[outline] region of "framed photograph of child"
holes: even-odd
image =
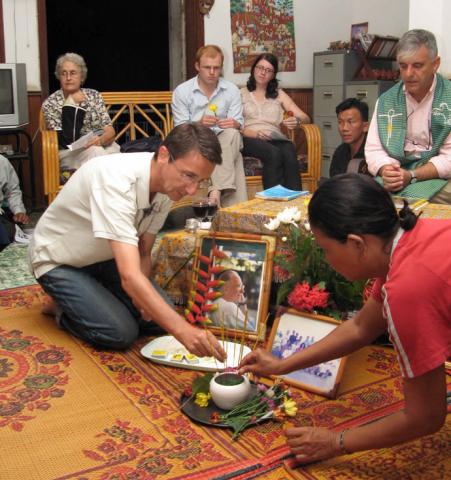
[[[332,318],[308,313],[285,307],[280,307],[277,312],[266,349],[278,358],[285,358],[297,352],[310,346],[323,338],[335,329],[340,322]],[[331,398],[335,398],[338,390],[345,363],[346,357],[344,357],[292,372],[281,376],[286,382],[303,389]]]

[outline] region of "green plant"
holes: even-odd
[[[297,207],[283,209],[275,219],[264,226],[270,230],[278,230],[282,233],[285,246],[275,257],[275,271],[281,282],[277,292],[277,304],[279,305],[291,296],[291,300],[298,300],[297,304],[314,305],[310,310],[317,310],[321,313],[339,319],[347,312],[361,308],[363,299],[363,292],[365,281],[350,282],[332,269],[324,258],[324,253],[317,245],[306,221],[301,221],[301,214]],[[309,295],[303,303],[302,295]],[[297,288],[298,284],[305,288]],[[320,296],[320,292],[327,295]]]

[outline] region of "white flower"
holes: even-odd
[[[282,239],[283,242],[286,242],[287,241],[287,237],[285,236],[283,236]]]
[[[299,219],[300,219],[300,212],[297,207],[286,207],[283,211],[278,213],[277,218],[281,223],[288,224],[293,223]]]
[[[267,391],[263,394],[269,398],[273,398],[275,394],[275,393],[272,387],[271,388],[267,390]]]
[[[268,229],[273,231],[278,229],[280,225],[280,220],[277,218],[273,218],[266,224],[264,224],[264,227]]]
[[[303,224],[306,231],[309,232],[311,231],[310,223],[307,220],[303,222],[305,223]]]
[[[295,222],[299,222],[301,219],[301,211],[295,207],[296,209],[296,211],[294,215],[293,214],[293,219]]]

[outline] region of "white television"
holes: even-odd
[[[24,125],[28,123],[28,101],[27,92],[26,65],[22,63],[0,63],[0,129]]]

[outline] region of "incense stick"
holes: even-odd
[[[210,339],[208,335],[208,331],[206,326],[204,323],[204,328],[206,335],[206,337],[210,347],[210,352],[214,355],[212,355],[214,359],[217,372],[219,370],[216,358],[213,353],[214,352]]]
[[[254,345],[252,349],[254,351],[260,339],[260,334],[262,333],[266,326],[266,324],[270,314],[268,313],[264,321],[259,324],[257,333],[257,337]]]
[[[236,352],[235,353],[237,341],[238,320],[238,310],[237,313],[235,317],[235,322],[234,341],[234,348],[233,361],[234,365],[232,366],[235,366]],[[238,306],[237,308],[239,308]]]
[[[242,359],[243,353],[244,344],[244,340],[246,332],[247,323],[248,317],[248,310],[246,310],[245,315],[244,323],[244,327],[242,333],[241,338],[240,353],[239,360],[238,364],[240,364]]]
[[[222,346],[224,350],[224,314],[221,310],[220,315],[220,322],[221,334]],[[227,355],[226,358],[224,362],[224,367],[227,368]]]
[[[229,342],[228,331],[226,323],[226,321],[224,321],[224,336],[226,348],[225,349],[227,355],[226,360],[227,358],[227,362],[226,369],[228,365],[228,352]]]

